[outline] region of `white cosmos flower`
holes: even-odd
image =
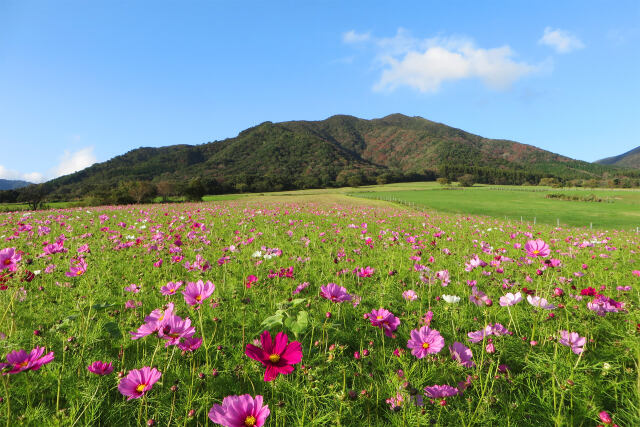
[[[455,295],[449,295],[443,294],[442,297],[447,303],[451,304],[455,304],[459,302],[461,298]]]
[[[543,298],[536,296],[532,297],[531,295],[527,295],[527,300],[531,305],[545,309],[553,309],[556,307],[552,304],[549,304],[547,300]]]
[[[516,304],[522,301],[522,296],[520,292],[518,292],[514,295],[513,293],[508,293],[500,298],[498,303],[502,306],[511,306]]]
[[[252,257],[257,258],[262,257],[262,252],[258,250],[259,251],[255,251],[252,255]]]

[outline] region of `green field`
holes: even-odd
[[[414,190],[353,192],[353,196],[387,200],[394,200],[442,212],[481,215],[485,215],[503,219],[528,222],[555,224],[559,221],[561,226],[567,226],[603,228],[634,229],[640,225],[640,192],[632,190],[573,190],[532,187],[493,187],[481,186],[470,188],[453,187],[449,189],[434,187],[428,189],[418,189]],[[602,202],[569,201],[558,199],[551,199],[544,197],[550,193],[560,193],[568,195],[586,196],[592,194],[608,201]]]

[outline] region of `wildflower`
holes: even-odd
[[[525,245],[525,251],[527,252],[527,256],[534,257],[545,257],[550,254],[550,250],[548,245],[541,239],[533,240],[528,241]]]
[[[412,290],[407,290],[402,293],[402,297],[407,301],[413,301],[417,299],[418,297],[418,295]]]
[[[487,296],[484,292],[480,291],[474,286],[472,289],[472,293],[469,298],[471,302],[478,306],[482,306],[485,305],[489,306],[492,304],[491,299],[487,297]]]
[[[356,273],[358,277],[367,278],[365,277],[370,277],[374,274],[375,270],[372,267],[369,266],[362,268],[356,268],[353,273]]]
[[[389,404],[391,410],[396,411],[400,410],[404,401],[404,397],[399,393],[397,393],[396,396],[393,396],[388,399],[385,400],[386,403]]]
[[[7,354],[6,359],[8,363],[0,363],[0,370],[4,374],[13,374],[29,370],[37,370],[42,366],[51,362],[54,358],[54,353],[50,352],[44,356],[42,356],[45,350],[45,347],[36,347],[28,353],[24,350],[15,350]]]
[[[247,289],[251,288],[253,284],[258,282],[258,280],[257,276],[253,275],[248,275],[245,282],[245,285]]]
[[[563,345],[571,347],[571,349],[575,354],[579,354],[583,352],[583,347],[586,342],[586,337],[580,337],[578,333],[574,332],[569,332],[563,329],[560,333],[561,337],[558,342]]]
[[[162,286],[160,290],[162,294],[166,296],[175,294],[180,287],[182,286],[183,282],[179,281],[174,283],[174,282],[169,281],[165,286]]]
[[[202,339],[200,338],[186,337],[184,340],[179,343],[178,342],[178,347],[183,351],[188,351],[192,352],[196,350],[200,347],[202,343]]]
[[[427,326],[424,326],[419,329],[412,330],[410,334],[411,338],[407,343],[407,347],[411,349],[411,353],[418,359],[424,358],[428,354],[434,354],[440,352],[444,346],[445,342],[444,338],[440,334],[438,330],[431,329]]]
[[[128,400],[139,398],[152,388],[152,386],[161,378],[161,372],[156,369],[145,366],[141,369],[137,370],[131,370],[125,378],[121,380],[118,386],[118,390],[125,396],[128,396]]]
[[[397,328],[400,325],[401,321],[389,311],[385,309],[381,308],[378,310],[372,310],[369,314],[369,318],[371,325],[382,328],[384,332],[388,337],[392,337],[394,332]]]
[[[448,385],[435,385],[429,386],[424,388],[425,394],[428,397],[432,399],[437,399],[444,398],[457,395],[460,391],[456,388]]]
[[[597,315],[601,316],[605,316],[609,312],[614,312],[616,313],[624,309],[624,303],[616,301],[603,295],[597,295],[593,301],[587,303],[587,308],[591,310],[596,312]]]
[[[522,301],[522,296],[520,292],[515,293],[517,294],[509,293],[499,298],[499,304],[502,306],[512,306]]]
[[[459,342],[454,342],[449,348],[453,360],[457,360],[462,366],[471,368],[475,366],[475,364],[472,360],[473,354],[471,350]]]
[[[74,277],[82,275],[86,272],[87,266],[86,261],[82,258],[77,259],[73,257],[70,261],[70,270],[64,274],[68,277]]]
[[[183,319],[176,315],[171,315],[163,322],[162,327],[158,328],[158,337],[166,340],[165,347],[179,344],[180,340],[184,338],[191,338],[195,333],[195,327],[191,326],[191,321],[189,318]]]
[[[202,304],[202,302],[211,296],[215,289],[215,285],[209,281],[203,283],[201,279],[196,282],[188,282],[185,289],[182,293],[187,304],[193,306]]]
[[[308,282],[304,282],[300,284],[292,291],[293,296],[299,293],[303,290],[307,288],[309,285],[309,283]]]
[[[530,295],[527,296],[527,301],[533,306],[545,309],[552,309],[556,308],[553,304],[549,304],[547,300],[544,298],[536,296],[533,297]]]
[[[113,370],[113,366],[111,362],[107,363],[105,363],[101,361],[96,361],[91,364],[92,365],[87,366],[87,370],[97,375],[101,375],[101,376],[110,374]]]
[[[333,302],[338,303],[352,300],[352,295],[348,294],[346,288],[345,288],[334,283],[330,283],[325,286],[321,286],[320,296]]]
[[[165,310],[159,309],[154,310],[144,319],[145,323],[139,327],[136,332],[130,332],[133,340],[144,337],[151,334],[156,333],[173,314],[174,304],[170,302]]]
[[[460,301],[460,297],[459,297],[455,295],[449,295],[443,294],[442,297],[447,303],[452,304],[456,304]]]
[[[602,422],[607,425],[612,423],[613,421],[610,415],[605,411],[601,411],[599,414],[599,417]]]
[[[0,271],[7,269],[11,272],[15,272],[17,269],[17,264],[21,259],[22,255],[13,248],[6,248],[1,250],[0,251]]]
[[[140,290],[140,288],[135,284],[131,284],[123,289],[125,290],[125,291],[134,293],[138,293]]]
[[[223,399],[222,405],[214,404],[211,408],[208,415],[212,422],[227,427],[262,427],[270,413],[268,405],[263,405],[263,396],[258,395],[254,398],[247,394],[239,396],[237,395],[228,396]]]
[[[288,336],[282,332],[278,333],[273,342],[269,331],[265,330],[260,336],[261,348],[247,343],[245,354],[249,357],[262,363],[266,370],[264,376],[264,381],[271,381],[276,378],[278,374],[287,374],[293,372],[293,365],[301,362],[302,356],[302,350],[301,343],[297,341],[288,342]]]

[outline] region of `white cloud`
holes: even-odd
[[[572,51],[584,48],[585,46],[581,40],[576,36],[567,31],[559,29],[553,29],[547,26],[544,30],[544,34],[538,42],[540,44],[551,46],[559,53],[568,53]]]
[[[489,88],[499,90],[506,89],[519,79],[527,75],[541,70],[542,65],[533,65],[513,59],[515,55],[508,45],[487,49],[476,47],[473,41],[466,37],[438,37],[423,39],[414,38],[406,29],[399,28],[393,37],[383,38],[367,37],[375,51],[375,62],[383,69],[380,78],[374,86],[374,91],[393,90],[400,86],[407,86],[424,93],[435,92],[439,90],[444,82],[475,78],[479,79]]]
[[[17,171],[8,169],[2,165],[0,165],[0,179],[15,180],[21,180],[30,182],[34,183],[38,183],[44,181],[44,176],[37,172],[26,173],[22,173]]]
[[[360,43],[365,42],[369,40],[371,36],[369,32],[365,33],[358,33],[354,30],[350,30],[342,35],[343,42],[351,44],[352,43]]]
[[[94,164],[97,160],[93,152],[94,147],[87,147],[74,152],[72,152],[65,150],[60,158],[60,161],[58,165],[52,169],[51,173],[52,177],[57,177],[69,174],[83,169]]]

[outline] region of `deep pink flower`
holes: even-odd
[[[384,332],[388,337],[392,337],[394,332],[397,328],[400,325],[401,321],[389,311],[385,309],[381,308],[377,310],[372,310],[369,314],[369,318],[371,325],[382,328]]]
[[[192,306],[202,304],[202,302],[211,296],[215,289],[215,285],[209,281],[203,284],[202,280],[198,280],[198,282],[188,282],[185,289],[182,293],[184,297],[186,303]]]
[[[157,332],[173,314],[174,304],[169,302],[166,309],[158,309],[154,310],[144,319],[145,323],[139,327],[136,332],[130,332],[133,340],[147,336]]]
[[[330,283],[320,288],[320,296],[333,302],[338,303],[346,301],[351,301],[352,297],[345,288],[334,283]]]
[[[152,388],[153,384],[159,380],[162,373],[155,368],[146,367],[146,366],[138,370],[131,370],[125,378],[120,381],[118,388],[121,394],[128,396],[128,400],[139,398]]]
[[[558,342],[563,345],[570,347],[575,354],[579,354],[583,352],[583,347],[586,342],[586,337],[580,337],[578,333],[574,332],[569,332],[565,330],[560,331],[561,337]]]
[[[264,425],[266,418],[271,414],[267,404],[263,406],[263,396],[259,395],[253,398],[248,394],[239,396],[235,395],[225,397],[221,405],[215,403],[210,410],[208,415],[212,422],[227,427],[260,427]]]
[[[187,337],[181,342],[178,345],[179,348],[184,351],[188,351],[192,352],[196,350],[200,347],[202,343],[202,339],[200,338]]]
[[[437,330],[431,329],[427,326],[424,326],[419,329],[412,330],[410,334],[411,338],[408,342],[407,346],[415,357],[419,359],[423,358],[428,354],[435,354],[441,351],[445,343],[444,339]]]
[[[525,245],[525,249],[528,256],[533,257],[547,257],[550,253],[550,249],[548,245],[541,239],[537,239],[535,240],[529,240]]]
[[[172,315],[162,322],[162,327],[159,327],[158,332],[158,337],[167,340],[165,347],[179,344],[181,339],[192,337],[195,333],[195,327],[191,326],[191,321],[189,318],[183,319],[176,315]]]
[[[288,342],[288,336],[282,332],[278,333],[273,342],[269,331],[265,330],[260,336],[261,348],[247,343],[245,354],[249,357],[262,363],[266,370],[264,376],[264,381],[271,381],[276,378],[278,374],[287,374],[293,372],[293,365],[301,362],[302,358],[302,350],[301,343],[297,341]]]
[[[599,414],[599,417],[601,421],[605,424],[611,424],[613,421],[610,415],[605,411],[601,411]]]
[[[87,268],[87,264],[84,258],[72,258],[70,261],[70,270],[64,274],[68,277],[74,277],[82,275],[86,272]]]
[[[162,294],[166,296],[175,294],[180,287],[182,286],[183,282],[179,281],[175,283],[170,281],[164,286],[162,286],[160,290]]]
[[[425,394],[428,397],[432,399],[437,399],[444,398],[457,395],[459,392],[458,388],[453,387],[448,385],[435,385],[429,386],[424,388]]]
[[[5,374],[13,374],[29,370],[37,370],[42,366],[51,362],[54,358],[54,353],[50,352],[43,356],[45,349],[44,347],[36,347],[28,353],[24,350],[15,350],[7,354],[6,359],[8,363],[0,363],[0,370]]]
[[[87,366],[87,370],[97,375],[106,375],[110,374],[113,370],[113,366],[111,362],[107,363],[103,363],[102,361],[96,361],[91,364],[92,365]]]
[[[457,360],[462,366],[471,368],[475,366],[475,364],[472,360],[473,354],[471,350],[459,342],[454,342],[449,348],[453,360]]]
[[[14,249],[16,248],[7,248],[0,250],[0,271],[7,269],[11,272],[17,271],[17,264],[21,259],[21,254]]]
[[[368,266],[366,267],[357,269],[354,271],[357,275],[358,277],[367,278],[365,277],[370,277],[374,274],[375,270],[372,267]]]
[[[245,282],[245,285],[247,289],[251,288],[253,284],[258,282],[258,277],[254,275],[248,275]]]

